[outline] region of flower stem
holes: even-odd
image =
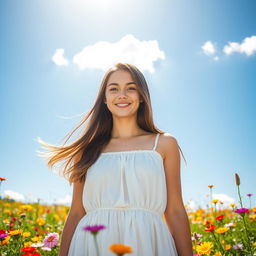
[[[242,209],[243,207],[242,201],[241,197],[239,185],[237,185],[238,190],[239,200],[241,207]]]
[[[253,252],[251,247],[250,240],[248,232],[246,223],[244,213],[242,216],[245,229],[246,233],[246,238],[247,236],[249,250],[251,255],[253,256]]]
[[[224,256],[225,253],[223,248],[220,242],[215,235],[213,231],[212,233],[214,238],[219,246],[218,246],[221,250]]]
[[[96,235],[93,235],[95,243],[96,251],[97,252],[97,256],[100,256],[99,251],[99,249],[97,241]]]

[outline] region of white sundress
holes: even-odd
[[[103,225],[107,227],[97,233],[97,240],[99,248],[100,256],[111,256],[116,255],[108,249],[113,244],[122,244],[131,246],[133,252],[125,255],[138,256],[178,256],[174,240],[163,218],[163,216],[167,203],[167,196],[166,183],[163,160],[160,154],[156,150],[159,134],[159,132],[155,138],[154,148],[150,150],[137,150],[114,152],[103,152],[92,166],[88,170],[83,192],[83,205],[87,214],[82,217],[78,223],[71,240],[69,249],[68,256],[97,256],[93,235],[88,231],[81,230],[88,225]]]

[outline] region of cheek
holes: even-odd
[[[113,95],[109,94],[108,93],[105,97],[107,102],[109,103],[114,99]]]

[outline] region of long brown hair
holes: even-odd
[[[68,179],[70,185],[74,182],[79,181],[81,182],[85,180],[88,168],[93,165],[98,158],[104,148],[110,142],[113,123],[112,114],[108,109],[104,102],[106,85],[111,74],[117,70],[129,71],[137,85],[139,93],[143,101],[140,104],[137,115],[137,122],[139,127],[147,132],[164,134],[164,132],[157,128],[154,124],[152,114],[150,95],[147,83],[142,73],[138,68],[131,64],[125,63],[118,63],[108,69],[103,77],[94,105],[91,109],[73,130],[64,137],[68,137],[62,146],[58,146],[47,143],[38,137],[37,140],[42,146],[44,148],[48,149],[48,152],[43,152],[37,151],[39,156],[46,157],[48,167],[52,169],[55,164],[63,160],[65,165],[58,173]],[[65,145],[71,136],[81,125],[87,123],[82,135],[75,141],[69,145]],[[179,146],[179,149],[184,157],[182,152]],[[77,162],[73,160],[77,158]]]

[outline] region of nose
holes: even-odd
[[[124,89],[122,90],[120,90],[119,97],[126,97],[126,90]]]

